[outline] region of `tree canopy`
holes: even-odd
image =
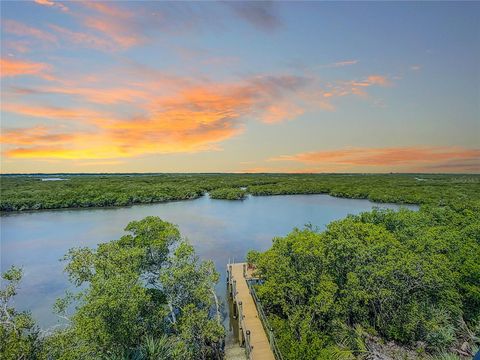
[[[450,208],[424,207],[419,211],[375,210],[331,223],[323,233],[310,228],[296,229],[286,237],[274,239],[272,247],[263,253],[251,252],[247,258],[257,266],[257,272],[264,281],[256,290],[274,326],[281,347],[287,359],[330,359],[336,354],[361,355],[365,350],[364,341],[368,335],[410,346],[421,344],[426,352],[435,353],[462,345],[464,341],[474,344],[480,340],[480,263],[478,259],[480,252],[480,219],[477,213],[470,210],[456,211]]]
[[[71,249],[65,257],[67,273],[71,282],[79,288],[78,293],[67,293],[65,297],[58,300],[55,307],[60,316],[69,320],[66,328],[42,338],[35,336],[34,328],[30,325],[28,314],[19,314],[9,309],[9,317],[1,320],[13,324],[2,327],[2,340],[11,340],[2,351],[6,359],[18,359],[20,354],[31,359],[209,359],[221,358],[224,330],[218,314],[218,303],[214,290],[219,277],[212,263],[200,261],[191,245],[183,239],[175,226],[156,217],[148,217],[142,220],[130,222],[125,230],[130,233],[117,240],[99,245],[97,249],[83,248]],[[3,275],[13,282],[1,294],[5,301],[9,301],[21,277],[20,270],[13,268]],[[68,313],[73,306],[73,315]]]

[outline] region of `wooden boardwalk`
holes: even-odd
[[[234,305],[234,310],[239,318],[239,341],[241,345],[245,346],[248,360],[276,360],[271,349],[269,341],[264,329],[253,298],[248,287],[247,280],[251,278],[251,272],[246,270],[246,263],[236,263],[228,265],[228,279],[230,291]]]

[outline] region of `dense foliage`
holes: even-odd
[[[33,359],[38,351],[38,341],[39,329],[35,325],[34,321],[28,312],[19,312],[15,310],[11,304],[13,299],[17,292],[18,286],[22,277],[22,270],[16,267],[12,267],[2,275],[2,286],[5,282],[5,286],[0,291],[0,358],[4,359]]]
[[[40,181],[47,176],[0,176],[1,190],[0,208],[1,212],[12,211],[82,207],[124,206],[141,203],[149,203],[197,198],[208,191],[214,198],[241,199],[245,194],[241,188],[246,188],[246,192],[255,196],[289,194],[317,194],[324,193],[342,197],[355,198],[367,198],[378,202],[447,204],[462,207],[476,199],[478,207],[478,199],[477,195],[480,191],[480,175],[441,175],[385,174],[374,175],[350,174],[169,174],[147,175],[60,175],[58,177],[68,180],[60,181]]]
[[[216,189],[211,191],[209,194],[211,198],[215,199],[236,200],[241,200],[245,199],[246,195],[246,190],[245,190],[241,188],[219,188],[221,189]]]
[[[58,300],[55,307],[59,315],[69,321],[67,327],[44,337],[39,337],[28,313],[17,313],[14,309],[7,307],[7,312],[0,318],[2,325],[0,332],[0,354],[2,359],[150,359],[216,359],[221,357],[224,332],[220,319],[218,304],[214,289],[219,277],[211,261],[200,262],[196,256],[192,246],[180,238],[178,228],[155,217],[148,217],[140,221],[132,221],[125,229],[130,233],[117,240],[99,245],[97,249],[79,248],[71,249],[65,257],[67,262],[66,271],[72,283],[82,289],[77,293],[67,293],[66,297]],[[2,303],[8,305],[22,276],[18,269],[13,268],[3,275],[10,283],[0,294]],[[68,315],[73,306],[73,315]]]
[[[251,252],[248,259],[257,266],[257,272],[265,281],[257,290],[276,332],[281,349],[287,359],[322,359],[359,357],[368,355],[369,349],[365,342],[375,336],[410,346],[416,346],[419,352],[436,353],[463,346],[465,354],[480,341],[480,217],[477,211],[470,209],[457,210],[447,207],[423,207],[419,212],[407,211],[377,210],[331,223],[323,233],[313,229],[295,230],[284,238],[275,238],[272,248],[263,253]]]

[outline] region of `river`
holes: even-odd
[[[249,197],[243,201],[212,200],[207,195],[194,200],[142,205],[120,208],[110,208],[59,210],[7,214],[1,217],[1,270],[4,271],[13,264],[24,267],[24,278],[15,301],[16,309],[29,309],[42,327],[50,327],[58,322],[51,309],[56,298],[61,297],[69,285],[67,278],[63,271],[64,264],[58,260],[72,247],[85,246],[95,247],[99,243],[117,239],[124,234],[123,230],[129,222],[153,215],[178,225],[181,232],[195,246],[197,253],[201,258],[213,260],[222,276],[218,291],[223,297],[225,286],[225,268],[228,261],[241,261],[249,249],[264,250],[269,248],[273,237],[286,235],[295,227],[302,227],[309,222],[321,229],[330,222],[352,214],[368,211],[375,207],[398,209],[400,205],[388,204],[378,204],[365,200],[337,198],[326,195],[291,195],[287,196]],[[414,210],[418,207],[408,206]]]

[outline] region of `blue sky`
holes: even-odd
[[[480,172],[480,4],[473,2],[182,2],[64,2],[38,0],[19,2],[2,2],[2,172],[96,172],[100,171],[209,172]]]

